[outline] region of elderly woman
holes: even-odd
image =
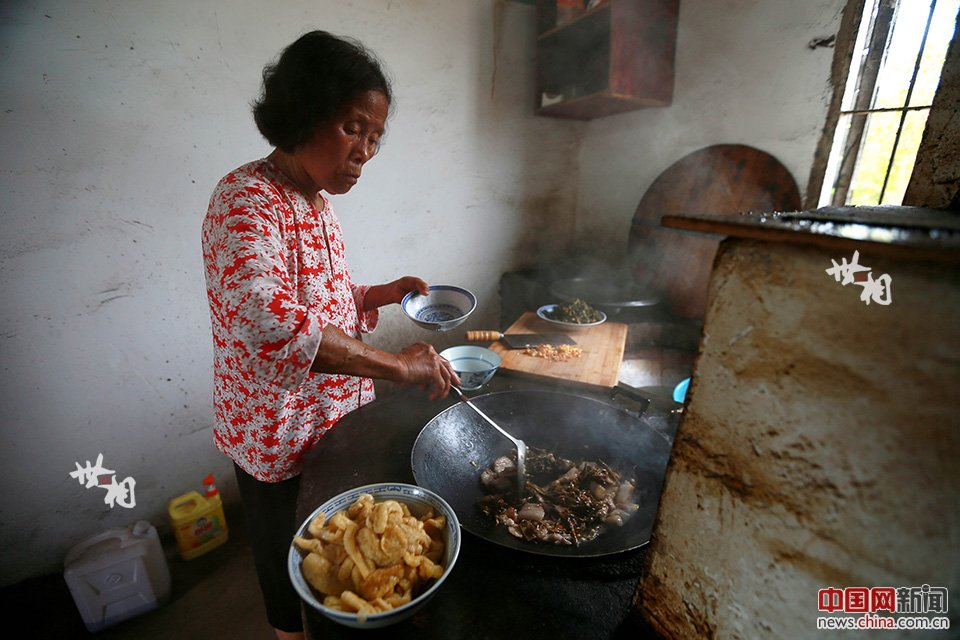
[[[340,226],[326,195],[347,194],[359,180],[363,166],[377,153],[389,113],[392,91],[377,61],[358,44],[316,30],[301,37],[283,51],[278,61],[264,70],[262,95],[253,108],[258,131],[276,148],[265,158],[244,165],[225,176],[215,188],[202,229],[203,255],[214,342],[214,437],[216,446],[233,459],[268,618],[280,638],[303,637],[299,601],[286,574],[285,558],[295,526],[295,508],[302,457],[344,414],[374,399],[373,377],[423,387],[432,400],[445,395],[458,377],[428,344],[417,343],[393,354],[362,343],[361,334],[376,327],[379,307],[400,301],[410,291],[428,292],[426,282],[411,275],[379,286],[360,286],[350,280]]]

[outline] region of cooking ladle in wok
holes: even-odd
[[[515,537],[481,511],[477,502],[489,494],[480,480],[482,471],[490,467],[496,459],[511,452],[514,446],[462,402],[457,402],[432,418],[422,429],[411,451],[411,467],[416,484],[440,495],[456,512],[461,526],[472,534],[492,543],[521,552],[546,556],[580,558],[607,556],[644,546],[650,538],[678,417],[655,408],[646,409],[641,416],[614,403],[561,390],[525,389],[500,391],[473,396],[470,401],[516,436],[545,450],[574,461],[603,461],[621,473],[622,478],[637,480],[633,501],[640,507],[621,527],[612,528],[590,542],[579,545],[536,544]]]
[[[523,440],[514,437],[501,427],[473,403],[470,400],[457,386],[451,385],[452,390],[457,394],[462,401],[481,417],[515,445],[517,453],[516,467],[517,469],[517,488],[518,496],[522,497],[524,494],[525,478],[525,464],[526,446]]]

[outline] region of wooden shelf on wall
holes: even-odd
[[[678,0],[608,0],[558,25],[556,0],[537,0],[537,83],[535,111],[538,115],[586,120],[647,107],[668,106],[672,101]]]

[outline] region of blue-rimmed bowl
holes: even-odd
[[[371,494],[376,501],[393,500],[406,504],[412,514],[419,517],[431,507],[436,514],[443,514],[446,519],[446,526],[443,532],[444,547],[443,574],[409,603],[388,611],[368,615],[362,624],[355,613],[345,612],[325,607],[322,603],[322,595],[315,593],[302,574],[301,565],[304,554],[292,543],[288,555],[288,573],[296,591],[306,603],[331,620],[349,627],[367,629],[379,628],[391,625],[410,617],[424,606],[441,587],[456,563],[461,545],[461,535],[459,522],[455,513],[448,503],[435,493],[417,486],[403,483],[377,483],[351,489],[329,499],[317,507],[297,530],[296,535],[303,537],[310,537],[307,530],[310,523],[321,511],[330,516],[349,507],[364,493]]]
[[[477,305],[477,300],[473,293],[463,288],[450,285],[431,285],[428,295],[424,296],[417,292],[410,292],[403,298],[401,305],[403,312],[415,323],[422,328],[433,331],[447,331],[461,324],[473,311]]]
[[[478,346],[463,345],[446,348],[439,355],[449,361],[462,382],[460,386],[463,390],[475,391],[479,389],[490,381],[502,363],[502,357],[493,350]]]

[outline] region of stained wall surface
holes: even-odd
[[[211,344],[199,249],[199,225],[214,183],[228,170],[270,151],[253,126],[248,106],[258,93],[261,67],[299,34],[315,27],[358,38],[382,57],[395,85],[396,101],[384,147],[351,194],[335,199],[356,281],[376,283],[409,273],[471,287],[483,303],[464,329],[498,325],[497,283],[502,273],[566,256],[568,245],[615,258],[625,247],[630,218],[647,185],[672,162],[698,147],[721,142],[748,143],[773,153],[800,179],[806,173],[825,113],[832,49],[807,45],[836,31],[842,0],[741,0],[721,3],[698,0],[681,1],[674,105],[582,123],[534,117],[534,7],[500,0],[278,0],[266,3],[246,0],[89,2],[12,0],[0,4],[0,187],[5,195],[0,206],[0,468],[0,582],[58,570],[68,546],[102,529],[146,519],[163,526],[166,500],[196,486],[207,472],[217,472],[225,499],[236,501],[229,461],[211,445]],[[108,507],[102,489],[85,488],[68,474],[103,453],[104,466],[136,481],[136,508]],[[371,342],[391,350],[421,339],[443,348],[459,338],[423,333],[389,308]]]
[[[960,379],[960,272],[957,267],[883,259],[861,251],[859,263],[872,269],[873,278],[890,275],[890,305],[862,302],[860,286],[841,284],[824,271],[853,255],[825,249],[729,239],[722,244],[710,290],[710,300],[693,380],[667,475],[640,594],[643,613],[668,637],[779,638],[817,637],[817,590],[829,587],[960,587],[960,417],[955,381]]]
[[[916,166],[904,195],[904,205],[923,206],[945,209],[960,209],[960,137],[956,123],[960,109],[960,40],[955,37],[951,43],[947,52],[938,87],[927,121],[917,156]]]
[[[198,486],[207,472],[216,472],[227,500],[236,499],[231,464],[212,446],[212,348],[200,253],[200,226],[213,186],[225,172],[271,151],[254,127],[249,106],[258,94],[262,67],[300,34],[315,27],[359,39],[381,57],[395,85],[395,101],[384,146],[350,194],[332,199],[345,233],[355,281],[381,283],[408,274],[469,287],[481,300],[472,328],[485,327],[498,318],[497,281],[504,269],[520,267],[570,234],[574,205],[575,131],[532,116],[533,9],[487,1],[416,0],[310,1],[56,0],[40,3],[17,0],[0,3],[0,189],[4,193],[0,209],[0,477],[0,581],[12,582],[37,573],[59,571],[67,547],[100,530],[145,519],[163,525],[166,500]],[[106,505],[104,488],[87,488],[68,474],[103,453],[103,466],[135,481],[135,508]],[[441,347],[455,339],[416,329],[395,307],[386,310],[372,342],[391,350],[422,339]]]
[[[648,109],[590,121],[584,131],[580,148],[577,235],[587,247],[598,247],[604,261],[622,257],[626,250],[630,222],[644,193],[663,171],[690,153],[715,144],[742,144],[768,152],[786,166],[803,193],[832,93],[830,71],[834,49],[822,44],[837,33],[846,0],[736,0],[728,3],[709,0],[681,0],[679,9],[673,101],[669,107]]]

